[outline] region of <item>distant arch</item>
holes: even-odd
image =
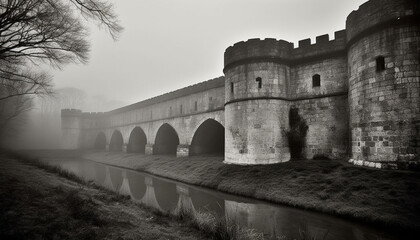
[[[123,143],[123,137],[120,131],[119,130],[115,130],[112,135],[111,138],[109,147],[109,151],[120,152],[122,151]]]
[[[146,135],[143,130],[139,127],[135,127],[132,131],[130,135],[129,140],[127,147],[127,152],[145,153],[145,146],[147,143],[147,139]]]
[[[190,155],[210,154],[215,155],[224,155],[225,139],[225,130],[222,124],[217,121],[213,119],[207,119],[201,124],[195,132],[190,146]]]
[[[95,143],[94,146],[95,149],[105,150],[106,148],[106,137],[104,133],[102,132],[100,132],[96,137]]]
[[[153,153],[156,154],[176,154],[177,150],[177,146],[179,145],[179,138],[177,133],[173,127],[166,123],[159,128],[155,138],[155,142],[153,148]]]

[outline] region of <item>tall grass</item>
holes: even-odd
[[[259,232],[254,229],[238,226],[234,221],[220,217],[218,217],[215,213],[209,212],[198,211],[194,212],[193,210],[181,207],[172,213],[180,219],[188,221],[195,227],[204,233],[212,239],[221,240],[260,240],[264,239],[263,233]]]

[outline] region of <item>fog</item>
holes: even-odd
[[[63,88],[56,89],[54,94],[50,96],[38,97],[32,99],[32,105],[29,111],[22,113],[8,125],[6,131],[1,134],[1,145],[9,148],[26,149],[55,149],[60,148],[61,128],[61,109],[71,108],[72,109],[79,109],[83,111],[94,111],[105,112],[126,105],[126,103],[116,100],[111,100],[102,95],[90,96],[86,94],[83,90],[75,88]]]
[[[90,38],[92,46],[89,63],[85,65],[69,65],[63,71],[53,70],[57,88],[72,87],[82,89],[89,95],[104,95],[112,99],[132,103],[223,75],[223,55],[226,48],[237,42],[253,38],[270,38],[283,39],[297,45],[299,40],[311,38],[313,43],[317,35],[330,34],[330,39],[334,38],[334,32],[345,28],[346,16],[366,0],[214,0],[210,1],[190,0],[164,0],[116,1],[114,3],[124,29],[118,41],[114,42],[108,34],[92,25]]]

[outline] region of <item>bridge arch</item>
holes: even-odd
[[[211,154],[220,155],[224,155],[225,139],[225,130],[223,125],[217,121],[213,119],[209,118],[202,122],[199,126],[194,133],[190,146],[190,155]]]
[[[145,146],[147,143],[147,138],[145,133],[141,127],[136,127],[131,131],[130,136],[128,142],[127,148],[127,152],[145,153]]]
[[[96,149],[105,150],[106,148],[106,136],[104,132],[99,132],[101,133],[97,134],[95,141],[94,148]]]
[[[178,134],[172,126],[167,123],[163,123],[165,124],[161,125],[157,132],[153,148],[153,154],[167,154],[176,155],[177,151],[177,147],[180,143]]]
[[[118,130],[114,130],[113,134],[112,134],[109,147],[109,151],[121,152],[123,148],[123,137],[120,131]]]

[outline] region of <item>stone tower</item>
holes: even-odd
[[[82,120],[81,122],[82,111],[81,110],[73,109],[62,109],[61,112],[61,130],[62,128],[61,147],[63,149],[77,149],[80,147],[81,129]]]
[[[419,61],[420,55],[420,4],[418,0],[372,0],[361,5],[357,11],[353,11],[347,18],[346,24],[349,89],[349,97],[350,121],[352,148],[352,157],[356,160],[362,160],[371,164],[381,162],[410,161],[419,153],[420,101],[419,97],[420,65]]]
[[[225,51],[224,60],[225,86],[225,162],[229,163],[250,164],[264,164],[288,161],[290,157],[285,131],[288,123],[288,102],[286,98],[289,67],[282,61],[288,57],[292,44],[286,41],[271,39],[251,39],[246,42],[239,42]]]

